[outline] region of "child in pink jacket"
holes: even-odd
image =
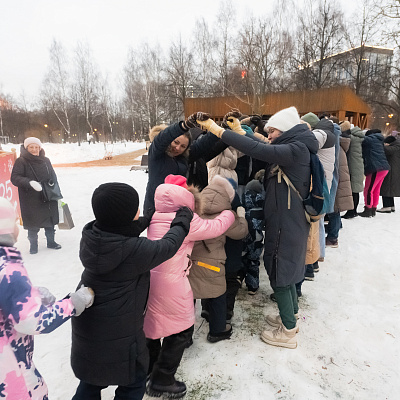
[[[195,241],[213,238],[219,236],[227,230],[235,220],[234,214],[230,211],[224,211],[213,220],[203,220],[195,213],[190,225],[190,231],[175,256],[151,270],[150,288],[147,311],[144,322],[144,329],[150,354],[150,379],[146,389],[147,395],[159,397],[165,395],[177,398],[183,397],[186,393],[186,385],[182,382],[176,381],[174,376],[182,357],[184,350],[192,336],[195,318],[193,295],[188,278],[189,270],[191,264],[190,257]],[[185,206],[193,210],[195,209],[195,199],[193,194],[187,189],[186,178],[181,176],[169,175],[161,185],[155,191],[155,211],[148,229],[147,237],[152,240],[157,240],[164,235],[179,208]],[[160,338],[164,338],[161,346]]]
[[[7,400],[48,400],[48,394],[47,385],[33,363],[33,335],[42,334],[51,332],[65,322],[72,316],[80,315],[93,301],[93,293],[86,287],[82,287],[76,292],[59,301],[45,288],[33,286],[29,278],[20,253],[14,246],[18,235],[18,227],[16,223],[16,215],[12,204],[4,198],[0,198],[0,398]]]

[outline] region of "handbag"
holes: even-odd
[[[58,182],[50,178],[46,180],[40,181],[39,180],[31,164],[29,162],[29,165],[34,175],[36,180],[41,183],[42,189],[41,193],[42,201],[45,202],[55,201],[59,200],[63,198]],[[45,164],[49,177],[50,173],[47,164]]]
[[[59,204],[61,207],[62,215],[60,215],[60,221],[58,225],[58,228],[64,230],[69,230],[73,228],[74,224],[71,213],[69,209],[69,207],[67,203],[59,202]]]

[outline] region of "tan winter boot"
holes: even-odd
[[[278,328],[272,331],[264,330],[261,334],[261,339],[268,344],[275,346],[288,348],[293,349],[297,348],[297,343],[296,334],[297,326],[292,329],[288,330],[282,323]]]
[[[280,315],[272,316],[267,314],[266,321],[270,326],[278,328],[281,324],[282,326],[282,321]],[[296,333],[300,332],[299,331],[299,324],[300,323],[296,322]],[[297,320],[299,319],[299,318],[298,314],[294,314]]]

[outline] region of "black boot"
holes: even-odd
[[[146,395],[153,397],[159,397],[164,396],[168,398],[176,399],[184,397],[186,393],[186,386],[184,382],[176,381],[172,384],[168,385],[162,385],[154,383],[150,380],[146,388]]]
[[[372,212],[372,217],[375,217],[376,215],[376,207],[373,207],[371,208]]]
[[[210,343],[215,343],[222,340],[230,339],[230,338],[232,334],[232,327],[230,324],[226,324],[226,327],[224,331],[212,334],[208,332],[207,339]]]
[[[369,218],[373,216],[372,214],[373,214],[372,208],[369,208],[365,206],[363,212],[359,214],[358,215],[362,217],[366,217]]]
[[[28,238],[30,242],[30,254],[37,254],[38,252],[38,230],[28,230]]]
[[[53,249],[57,250],[62,248],[63,247],[59,244],[54,241],[55,233],[54,228],[45,228],[45,233],[47,240],[47,248]]]
[[[358,216],[357,212],[354,210],[349,210],[341,217],[345,219],[350,219]]]

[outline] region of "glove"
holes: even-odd
[[[56,298],[47,288],[43,287],[37,287],[37,289],[39,292],[43,306],[49,306],[53,305],[56,300]]]
[[[239,218],[245,218],[245,211],[244,207],[241,206],[237,208],[236,212]]]
[[[176,213],[175,217],[172,221],[170,227],[171,225],[171,228],[175,226],[181,226],[184,230],[186,235],[187,235],[190,229],[190,223],[193,217],[193,211],[187,207],[181,207]]]
[[[217,125],[213,120],[209,118],[210,119],[204,120],[206,121],[197,120],[197,122],[201,128],[206,130],[210,132],[219,138],[221,138],[222,135],[225,130],[225,129]]]
[[[82,285],[80,289],[79,289],[74,293],[70,294],[70,297],[76,312],[75,316],[79,316],[84,310],[92,305],[94,301],[94,293],[92,289]]]
[[[229,126],[230,130],[234,131],[234,132],[239,134],[244,135],[247,133],[242,129],[240,121],[236,118],[232,116],[231,116],[226,119],[226,124]]]
[[[30,181],[29,183],[34,190],[39,192],[42,191],[42,186],[39,182],[35,181],[31,180],[33,181]]]
[[[210,115],[206,113],[202,112],[192,113],[184,122],[183,120],[183,125],[188,131],[190,128],[199,127],[199,125],[197,122],[197,120],[204,121],[210,118]]]

